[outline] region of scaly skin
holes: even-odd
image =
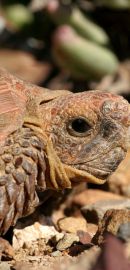
[[[0,233],[3,234],[8,230],[10,226],[15,224],[18,218],[33,212],[35,208],[39,203],[39,190],[40,192],[40,200],[42,191],[44,201],[44,189],[58,189],[71,188],[77,183],[83,181],[95,183],[103,183],[106,178],[116,169],[118,165],[123,159],[127,150],[129,133],[130,119],[130,110],[128,102],[121,97],[108,93],[96,91],[90,91],[74,94],[68,91],[52,91],[28,84],[1,69],[0,74],[0,176]]]
[[[44,125],[44,129],[53,142],[56,151],[62,163],[72,166],[81,170],[89,172],[99,178],[103,179],[110,175],[117,167],[123,158],[126,151],[126,141],[129,123],[129,110],[128,103],[121,97],[106,93],[92,91],[86,92],[68,95],[70,96],[61,97],[45,106],[41,109],[44,114],[44,118],[48,118]],[[89,130],[85,133],[81,134],[76,134],[73,130],[68,130],[71,119],[75,119],[81,117],[86,119],[90,126]],[[50,115],[50,118],[47,116]]]
[[[28,128],[23,128],[8,136],[5,142],[3,149],[3,153],[1,153],[0,162],[0,168],[2,173],[0,177],[0,196],[1,200],[0,207],[0,219],[1,221],[0,226],[1,226],[0,230],[3,235],[9,228],[11,226],[15,224],[18,218],[29,214],[34,211],[35,207],[39,205],[38,191],[42,189],[42,191],[46,189],[45,177],[45,173],[46,167],[44,155],[44,145],[40,139],[36,137],[34,132]]]

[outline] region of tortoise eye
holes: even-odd
[[[68,128],[67,128],[70,134],[74,136],[84,137],[83,136],[88,135],[88,132],[91,130],[91,126],[90,125],[85,118],[81,117],[77,118],[76,118],[69,121]]]

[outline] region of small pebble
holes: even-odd
[[[52,252],[51,256],[56,257],[61,256],[63,254],[58,250],[53,252]]]
[[[72,233],[76,234],[78,230],[87,231],[87,223],[85,219],[81,217],[67,217],[60,219],[57,224],[59,229],[62,231],[69,232],[67,233]]]
[[[6,262],[0,262],[0,270],[11,270],[11,269],[10,265]]]
[[[126,242],[130,240],[130,222],[126,222],[128,223],[121,224],[119,228],[117,233],[117,237],[125,241]]]
[[[122,198],[124,199],[117,200],[114,199],[98,201],[97,203],[87,205],[81,208],[82,213],[85,218],[86,218],[87,222],[92,222],[90,223],[98,224],[100,220],[102,220],[103,217],[106,212],[111,209],[120,210],[130,209],[130,199]]]
[[[70,247],[70,245],[71,247],[73,243],[78,242],[79,242],[79,238],[76,234],[66,233],[63,238],[59,240],[59,243],[58,241],[56,248],[58,249],[56,250],[62,251]]]
[[[77,234],[79,238],[80,243],[85,244],[90,244],[91,243],[91,239],[92,239],[89,233],[87,232],[81,231],[83,230],[79,230],[78,229]]]

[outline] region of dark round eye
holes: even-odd
[[[76,136],[83,136],[87,135],[90,130],[91,130],[91,126],[90,125],[85,118],[81,117],[80,117],[78,118],[77,118],[70,120],[68,127],[68,130],[71,135]]]

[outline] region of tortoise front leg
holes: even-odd
[[[45,172],[46,168],[44,156],[44,148],[43,144],[39,138],[35,134],[30,128],[23,128],[9,136],[6,142],[0,157],[0,234],[5,234],[9,228],[11,226],[15,225],[17,219],[33,212],[39,203],[39,199],[37,194],[38,190],[43,191],[46,189],[45,182]],[[44,194],[43,197],[44,200]]]

